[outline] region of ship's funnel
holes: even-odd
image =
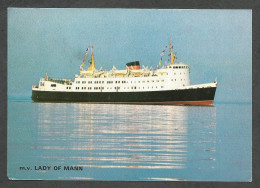
[[[134,62],[130,62],[126,64],[126,69],[130,69],[130,70],[134,69],[135,70],[139,70],[140,69],[140,65],[139,61],[132,61]]]

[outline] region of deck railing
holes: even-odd
[[[72,80],[70,79],[54,79],[49,77],[47,78],[42,78],[41,81],[48,81],[57,83],[62,84],[72,85]]]

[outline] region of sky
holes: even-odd
[[[69,78],[74,79],[74,75],[79,73],[79,68],[82,62],[86,49],[91,43],[94,47],[94,57],[97,70],[101,67],[105,70],[110,70],[114,65],[119,69],[124,69],[126,63],[133,61],[139,61],[141,65],[157,67],[160,58],[160,54],[165,46],[169,44],[169,37],[173,38],[173,50],[177,55],[177,62],[182,62],[190,66],[190,84],[200,84],[213,82],[217,77],[218,85],[215,97],[215,102],[252,102],[252,10],[208,10],[148,9],[60,9],[20,8],[8,8],[8,97],[31,97],[31,86],[38,84],[40,78],[45,76],[46,71],[51,78]],[[167,61],[167,54],[163,58],[163,62]]]

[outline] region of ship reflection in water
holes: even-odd
[[[201,168],[200,162],[210,163],[207,168],[215,168],[216,136],[216,107],[165,106],[141,105],[88,104],[80,103],[35,103],[35,107],[38,112],[38,125],[36,125],[38,130],[38,149],[42,151],[39,157],[43,160],[55,161],[55,165],[72,166],[79,166],[84,168],[83,172],[74,172],[75,174],[66,175],[60,174],[59,179],[80,179],[109,180],[183,180],[187,179],[187,173],[184,177],[182,170],[192,168]]]

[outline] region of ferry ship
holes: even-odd
[[[162,56],[156,69],[145,67],[140,68],[140,63],[137,61],[127,63],[125,70],[118,70],[113,66],[112,70],[108,71],[103,71],[101,67],[98,71],[95,67],[94,54],[94,49],[92,45],[89,46],[86,51],[80,69],[79,75],[75,75],[74,82],[70,79],[53,79],[47,76],[47,72],[45,77],[40,79],[39,85],[32,85],[32,100],[35,102],[76,102],[99,103],[139,104],[156,104],[179,105],[213,105],[217,84],[216,79],[215,82],[196,85],[190,85],[190,78],[189,76],[190,70],[189,66],[181,62],[176,63],[176,53],[173,53],[173,46],[170,38],[170,44],[169,49],[166,45],[160,56]],[[83,67],[91,49],[91,54],[90,65],[86,71]],[[166,52],[169,53],[168,63],[163,66],[161,64],[162,58]]]

